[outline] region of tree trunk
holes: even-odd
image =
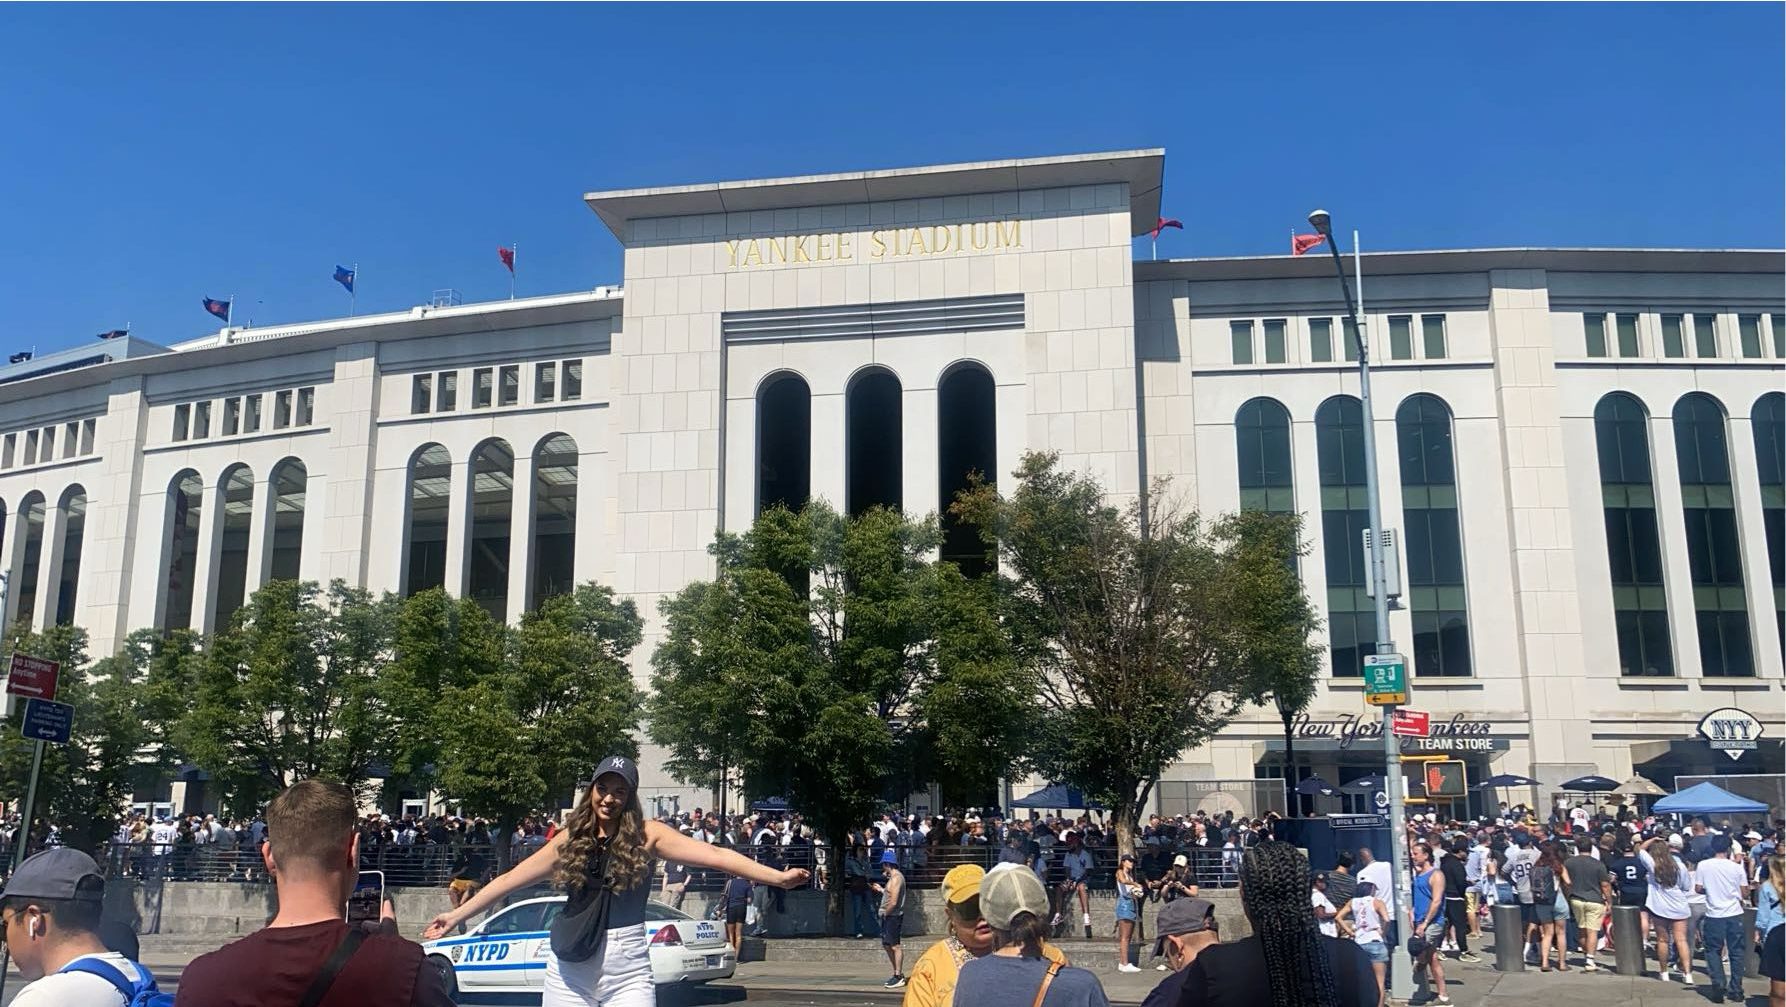
[[[1121,800],[1113,811],[1114,826],[1116,833],[1118,855],[1135,853],[1136,848],[1135,839],[1136,826],[1140,819],[1141,813],[1151,792],[1153,781],[1149,779],[1141,784],[1139,794],[1132,800]],[[1123,791],[1130,794],[1135,793],[1135,786],[1130,786]]]

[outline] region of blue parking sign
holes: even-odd
[[[28,739],[63,744],[70,740],[74,707],[69,704],[39,699],[28,699],[22,726],[22,735]]]

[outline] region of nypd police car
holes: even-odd
[[[526,899],[497,911],[464,935],[440,939],[422,944],[429,961],[441,970],[452,993],[522,993],[542,991],[546,963],[551,954],[549,929],[567,903],[564,895]],[[654,980],[659,986],[732,977],[737,961],[719,923],[698,919],[653,900],[647,905],[645,927]]]

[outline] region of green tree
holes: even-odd
[[[336,580],[325,594],[314,582],[274,581],[260,588],[213,639],[195,681],[191,705],[174,730],[176,745],[220,783],[230,809],[244,812],[258,807],[291,781],[323,775],[366,794],[372,764],[386,759],[390,725],[376,686],[384,659],[386,611],[365,592]]]
[[[149,652],[128,646],[122,653],[88,665],[86,630],[72,626],[53,626],[36,635],[24,631],[22,624],[13,631],[9,650],[61,662],[57,700],[75,706],[70,743],[46,746],[34,816],[33,841],[40,841],[50,822],[61,826],[64,843],[90,852],[111,838],[121,811],[129,799],[139,764],[160,759],[152,746],[157,732],[146,705],[144,682]],[[0,777],[7,781],[8,798],[22,800],[28,782],[34,745],[19,734],[24,704],[19,701],[0,742]]]
[[[388,624],[390,657],[377,686],[390,718],[390,775],[385,784],[388,798],[403,788],[425,794],[437,788],[444,732],[440,714],[442,696],[452,690],[461,690],[501,669],[507,644],[507,628],[493,619],[483,607],[471,599],[455,599],[436,587],[401,600],[387,599],[393,610]]]
[[[928,743],[939,759],[980,780],[992,780],[1011,763],[1026,687],[999,634],[994,592],[930,558],[938,543],[937,525],[878,508],[847,519],[821,502],[796,514],[777,507],[765,512],[743,536],[720,534],[711,549],[717,567],[714,581],[691,585],[662,603],[667,635],[654,653],[652,739],[672,751],[671,769],[687,781],[711,779],[722,767],[739,769],[752,796],[785,795],[830,840],[838,863],[846,832],[867,820],[897,783],[912,776],[910,754]]]
[[[1134,828],[1159,773],[1184,751],[1208,741],[1245,706],[1266,694],[1260,671],[1278,655],[1305,644],[1312,616],[1292,617],[1308,605],[1299,583],[1280,577],[1286,562],[1279,535],[1262,534],[1259,523],[1243,516],[1207,526],[1194,514],[1171,506],[1166,483],[1156,484],[1143,500],[1118,508],[1091,476],[1061,470],[1054,455],[1028,454],[1021,463],[1009,498],[984,484],[971,488],[956,505],[956,513],[980,526],[1014,576],[1004,583],[1008,617],[1016,637],[1045,643],[1026,654],[1040,676],[1037,769],[1055,779],[1073,782],[1113,809],[1120,849],[1133,850]],[[1268,624],[1245,609],[1267,603],[1283,618]]]
[[[438,768],[440,789],[468,813],[493,820],[499,837],[506,837],[523,816],[564,806],[602,757],[612,754],[637,755],[636,727],[644,704],[625,660],[642,638],[642,622],[632,601],[616,599],[612,590],[592,583],[544,601],[507,634],[507,658],[477,677],[444,688],[434,716],[440,733]],[[490,639],[489,627],[477,626],[476,605],[459,606],[459,641]]]

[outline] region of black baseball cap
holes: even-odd
[[[636,790],[638,785],[638,777],[636,764],[632,759],[622,756],[609,756],[598,765],[591,777],[591,786],[602,776],[610,773],[621,776],[630,789]]]
[[[60,847],[42,851],[25,859],[0,891],[0,899],[9,898],[37,899],[61,901],[103,901],[105,883],[96,862],[87,854],[70,848]]]
[[[1156,922],[1157,937],[1152,957],[1163,956],[1167,937],[1216,930],[1213,904],[1207,900],[1195,897],[1176,900],[1165,905],[1159,912]]]

